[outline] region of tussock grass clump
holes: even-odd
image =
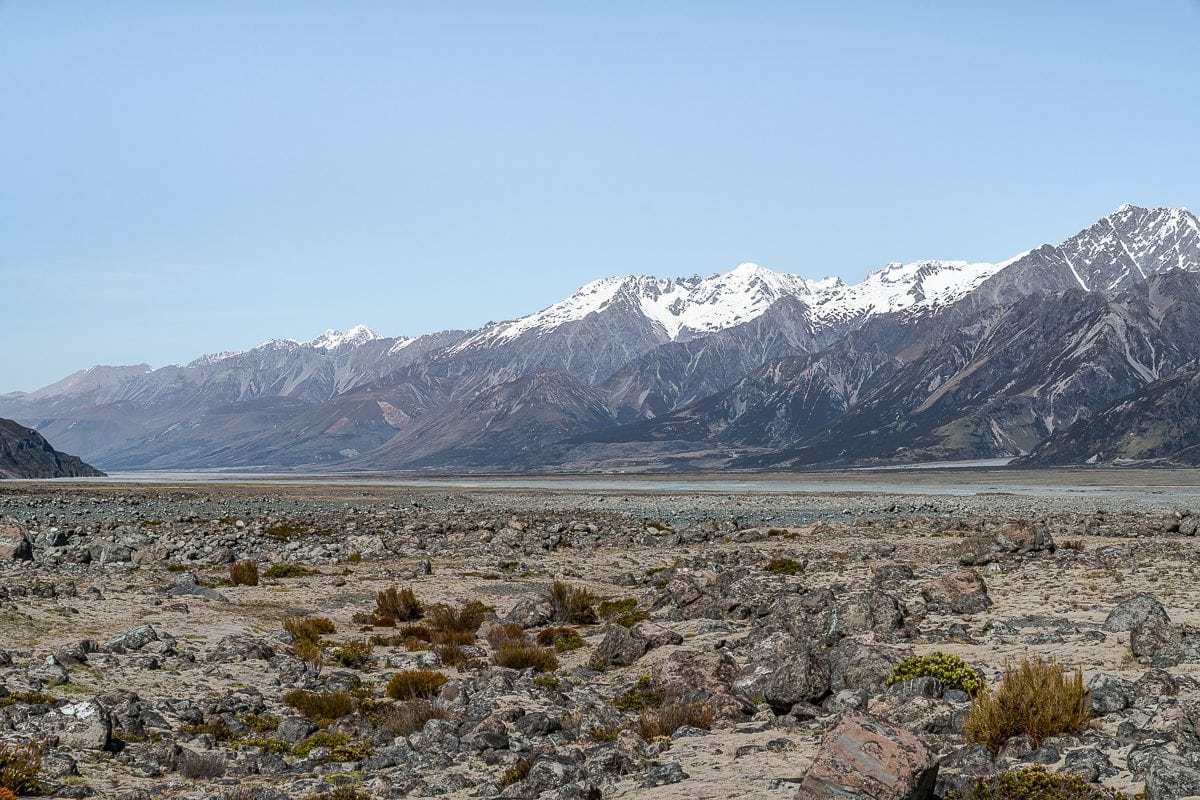
[[[292,617],[284,619],[283,628],[294,637],[300,640],[319,641],[322,635],[336,633],[336,628],[333,622],[327,618],[321,617]]]
[[[521,670],[533,667],[537,672],[551,672],[557,669],[559,665],[557,658],[551,649],[513,641],[508,641],[502,643],[493,656],[493,663],[499,666]]]
[[[226,759],[220,754],[210,754],[200,753],[184,748],[179,759],[178,770],[184,777],[194,780],[211,779],[221,777],[226,773]]]
[[[945,800],[1126,800],[1126,794],[1089,783],[1080,776],[1047,772],[1042,765],[1034,766],[1005,772],[992,776],[976,778],[967,791],[949,791]]]
[[[333,650],[332,655],[335,661],[345,667],[358,668],[370,662],[373,646],[370,641],[362,640],[352,640]]]
[[[335,691],[313,692],[298,689],[287,692],[282,699],[285,704],[297,710],[304,716],[322,726],[354,712],[356,702],[351,694],[344,691]]]
[[[985,688],[986,683],[982,674],[958,655],[937,651],[926,655],[911,657],[896,666],[886,682],[887,686],[923,677],[934,677],[945,687],[961,690],[973,697]]]
[[[1055,660],[1045,661],[1039,658],[1035,660],[1024,660],[1016,667],[1006,666],[1002,682],[994,691],[981,693],[975,700],[964,722],[964,735],[967,741],[984,745],[995,755],[1012,736],[1026,734],[1038,747],[1046,738],[1060,734],[1081,732],[1087,727],[1089,718],[1089,693],[1084,689],[1081,669],[1077,668],[1069,678]]]
[[[647,611],[638,607],[638,601],[632,597],[619,600],[608,600],[601,602],[598,608],[598,614],[600,618],[627,627],[631,627],[638,622],[647,619],[649,615]]]
[[[432,719],[449,719],[450,715],[444,710],[425,699],[415,699],[393,704],[389,704],[375,715],[374,722],[393,736],[406,736],[422,730],[427,722]]]
[[[347,734],[341,732],[319,731],[296,744],[292,750],[293,754],[302,757],[308,757],[316,748],[326,748],[330,750],[328,757],[323,761],[344,761],[348,762],[359,761],[366,757],[370,752],[369,744],[362,742],[353,742]]]
[[[552,647],[558,652],[566,652],[583,647],[584,643],[582,637],[576,629],[569,627],[550,627],[539,632],[536,637],[537,645],[545,647]]]
[[[180,726],[182,731],[190,735],[209,734],[218,742],[233,742],[240,738],[228,725],[223,719],[217,718],[205,723]]]
[[[785,557],[777,557],[772,559],[764,566],[764,570],[769,573],[777,575],[793,576],[804,573],[804,567],[802,563],[793,559]]]
[[[498,779],[497,785],[502,789],[525,780],[534,764],[534,758],[528,757],[520,760],[514,765],[504,772],[502,776]]]
[[[442,603],[429,608],[427,623],[442,636],[442,641],[467,644],[474,640],[474,636],[491,608],[476,600],[472,600],[457,608]]]
[[[6,791],[14,795],[39,795],[44,793],[45,788],[37,778],[41,765],[41,753],[40,748],[32,744],[21,746],[0,743],[0,791]]]
[[[642,714],[638,721],[638,733],[647,742],[663,737],[670,737],[675,731],[684,726],[690,726],[706,730],[710,729],[713,718],[713,709],[704,703],[687,703],[676,700],[667,702],[656,710]]]
[[[229,567],[229,580],[231,585],[236,587],[240,585],[255,586],[259,585],[259,571],[256,563],[248,560],[242,560],[233,563]]]
[[[594,624],[597,620],[596,612],[594,606],[596,599],[595,595],[588,589],[574,586],[556,579],[549,588],[549,598],[554,611],[554,620],[561,623],[584,624]]]
[[[1081,552],[1085,550],[1085,542],[1081,539],[1077,539],[1073,540],[1063,540],[1058,546],[1063,549]]]
[[[254,733],[265,734],[273,733],[277,730],[280,720],[278,717],[271,714],[257,714],[252,713],[241,716],[241,723]]]
[[[407,670],[393,674],[387,685],[386,693],[390,698],[398,700],[426,699],[434,696],[447,681],[447,676],[442,672],[430,670]]]
[[[267,578],[277,579],[303,577],[319,574],[318,570],[310,568],[290,562],[280,562],[269,565],[261,574]]]
[[[488,642],[493,648],[497,648],[506,641],[513,641],[523,643],[527,641],[524,629],[519,625],[509,623],[492,626],[488,631],[486,638]]]
[[[650,675],[643,675],[638,678],[634,684],[611,701],[613,706],[619,710],[639,713],[657,709],[663,705],[665,698],[665,694],[662,687]]]
[[[13,692],[3,697],[0,697],[0,709],[14,704],[36,705],[54,705],[58,702],[58,698],[51,694],[37,691],[30,691],[26,692]]]
[[[308,796],[308,800],[371,800],[371,795],[358,785],[352,784],[345,784],[327,789]]]
[[[395,585],[377,593],[374,616],[382,625],[382,621],[393,620],[393,625],[397,622],[407,622],[421,618],[424,612],[423,606],[410,588],[399,589]]]

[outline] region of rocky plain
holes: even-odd
[[[1072,777],[1075,797],[1181,798],[1200,795],[1200,512],[1161,492],[1139,498],[1006,492],[963,495],[490,489],[282,483],[160,484],[13,482],[0,484],[0,780],[17,796],[148,798],[732,798],[962,798],[1005,773]],[[1085,723],[1066,732],[983,741],[970,725],[972,710],[1018,663],[1039,660],[1082,675]],[[970,692],[948,680],[896,671],[907,660],[938,653],[960,657],[989,689]]]

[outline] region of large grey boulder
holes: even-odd
[[[805,776],[797,795],[799,800],[926,800],[931,798],[937,777],[938,761],[916,736],[901,727],[859,711],[846,710],[823,737],[817,755]]]
[[[1105,621],[1103,627],[1105,631],[1116,632],[1131,631],[1152,619],[1156,619],[1166,623],[1170,622],[1169,617],[1160,602],[1152,595],[1148,593],[1138,593],[1120,603],[1110,612]]]

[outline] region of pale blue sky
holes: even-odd
[[[1123,203],[1200,206],[1200,5],[1195,0],[954,2],[472,2],[0,0],[0,391],[29,390],[91,363],[180,363],[204,352],[244,348],[270,337],[312,338],[325,328],[364,322],[391,336],[473,325],[535,311],[597,277],[624,273],[710,274],[747,260],[812,277],[835,273],[851,281],[890,260],[930,257],[998,260],[1044,241],[1058,241]]]

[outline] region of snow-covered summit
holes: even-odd
[[[345,345],[359,345],[384,338],[383,336],[365,325],[358,324],[344,332],[333,329],[328,329],[315,339],[309,342],[309,346],[324,350],[332,350]]]
[[[814,324],[820,325],[923,305],[940,305],[959,299],[1004,266],[960,261],[921,261],[910,264],[890,264],[870,274],[862,283],[850,285],[833,276],[813,281],[793,274],[775,272],[757,264],[744,263],[725,273],[710,276],[667,279],[648,276],[619,276],[590,282],[566,299],[533,314],[515,320],[490,324],[458,344],[453,350],[504,343],[529,332],[545,332],[619,305],[641,313],[670,340],[683,340],[730,327],[755,319],[783,297],[793,297],[810,307]]]

